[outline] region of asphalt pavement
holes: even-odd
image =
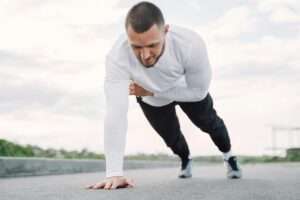
[[[276,164],[250,164],[242,166],[244,178],[237,180],[230,180],[226,179],[224,166],[220,164],[216,165],[194,165],[193,170],[193,177],[190,179],[177,179],[178,168],[146,169],[126,170],[126,175],[135,180],[135,187],[129,189],[107,190],[90,190],[84,189],[84,186],[100,181],[104,176],[104,172],[45,176],[6,178],[0,179],[0,200],[100,200],[104,199],[111,200],[189,200],[197,199],[206,200],[256,200],[260,199],[267,200],[300,200],[300,163],[280,163]]]

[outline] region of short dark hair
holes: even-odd
[[[145,1],[143,1],[133,6],[129,11],[126,17],[125,25],[126,31],[128,28],[130,24],[134,31],[138,33],[142,33],[146,31],[150,28],[155,24],[160,27],[164,25],[165,23],[163,15],[161,11],[157,6],[152,3]]]

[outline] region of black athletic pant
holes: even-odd
[[[142,101],[141,97],[136,97],[137,101],[140,105],[147,119],[156,132],[161,136],[168,147],[183,160],[187,160],[190,153],[189,149],[184,136],[181,131],[179,122],[178,118],[176,114],[175,106],[179,105],[191,121],[199,128],[203,131],[209,134],[214,143],[218,148],[222,152],[228,152],[231,147],[229,135],[225,125],[223,121],[217,114],[213,106],[213,102],[212,98],[209,93],[203,100],[195,102],[180,102],[174,101],[167,105],[159,107],[152,106]]]

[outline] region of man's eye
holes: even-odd
[[[157,44],[153,44],[148,46],[149,48],[153,48],[159,45]]]
[[[137,46],[132,46],[134,50],[135,49],[141,49],[141,47]]]

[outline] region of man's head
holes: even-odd
[[[163,52],[165,43],[165,37],[168,31],[169,26],[165,24],[164,19],[162,13],[158,7],[153,4],[149,2],[140,2],[132,7],[127,14],[125,26],[128,37],[128,41],[132,48],[139,61],[147,68],[152,67],[156,63]]]

